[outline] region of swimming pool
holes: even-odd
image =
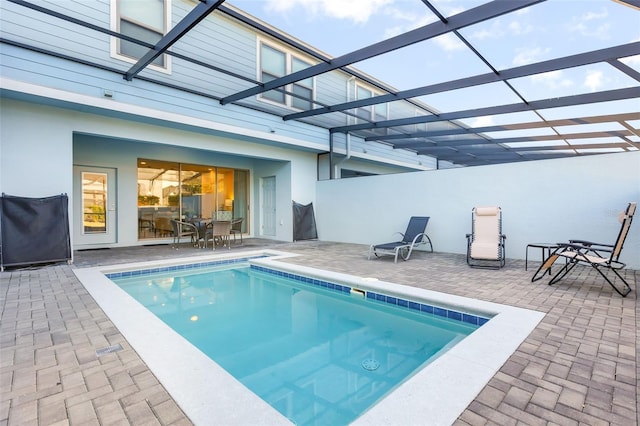
[[[272,251],[261,251],[253,253],[245,252],[243,256],[270,256],[252,261],[254,265],[355,288],[402,303],[421,303],[492,319],[446,353],[413,375],[356,420],[353,424],[415,423],[417,419],[428,418],[430,424],[451,424],[543,317],[542,313],[424,290],[366,278],[328,272],[279,262],[290,254]],[[143,262],[135,264],[73,270],[79,279],[132,346],[195,424],[285,424],[292,423],[240,383],[198,349],[176,333],[107,278],[105,274],[181,265],[203,261],[199,258],[177,260],[169,266],[166,262]],[[231,259],[230,255],[210,256],[211,261]]]
[[[417,370],[435,359],[490,319],[484,317],[362,290],[339,284],[241,262],[212,261],[187,269],[175,267],[165,271],[148,270],[106,275],[148,309],[268,403],[299,426],[318,424],[343,425],[351,423],[378,400]]]

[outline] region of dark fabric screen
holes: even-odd
[[[71,259],[71,252],[68,213],[68,198],[66,194],[42,198],[28,198],[2,194],[0,205],[0,259],[1,267],[16,265],[24,265],[62,261],[67,261]]]
[[[312,203],[305,205],[299,204],[294,201],[293,204],[293,241],[313,239],[317,239],[317,234],[314,213]]]

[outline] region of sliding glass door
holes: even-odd
[[[187,164],[147,159],[138,159],[138,239],[164,238],[172,235],[171,219],[191,220],[202,219],[232,220],[238,218],[243,218],[243,231],[246,230],[248,210],[248,171],[204,165]]]

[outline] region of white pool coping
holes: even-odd
[[[259,250],[235,255],[228,254],[133,263],[129,264],[75,269],[75,274],[87,290],[193,423],[197,425],[219,424],[232,425],[291,425],[289,420],[247,388],[105,276],[109,273],[191,263],[198,263],[237,257],[250,257],[266,254],[270,257],[251,261],[264,266],[354,287],[470,313],[493,317],[489,321],[437,359],[411,377],[390,394],[354,421],[352,425],[403,425],[421,423],[428,419],[430,425],[451,425],[544,317],[544,313],[381,281],[371,278],[350,275],[279,262],[278,259],[296,255],[270,250]]]

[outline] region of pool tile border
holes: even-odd
[[[491,319],[489,318],[445,308],[439,306],[422,303],[370,291],[366,291],[366,298],[368,299],[393,305],[410,310],[426,314],[429,314],[457,321],[476,326],[482,326]]]
[[[258,256],[236,258],[232,258],[220,260],[201,262],[188,263],[168,266],[150,268],[137,270],[113,272],[104,274],[108,279],[126,278],[138,276],[143,276],[155,273],[168,272],[172,271],[196,269],[205,267],[226,265],[231,264],[244,263],[250,260],[268,257],[267,255],[260,255]]]
[[[437,316],[479,327],[488,322],[489,318],[432,305],[409,300],[371,291],[365,291],[367,300],[385,303],[416,312]],[[104,275],[110,279],[127,278],[174,271],[197,269],[206,267],[245,263],[251,260],[270,257],[266,255],[243,257],[201,262],[197,262],[150,268],[136,270],[108,273]],[[348,294],[352,292],[352,287],[293,273],[251,264],[251,269],[271,274],[280,277],[292,279],[314,286]]]
[[[421,303],[371,291],[366,291],[366,299],[373,301],[385,303],[413,311],[437,316],[479,327],[488,322],[490,318],[462,312],[433,305]],[[315,286],[345,293],[351,293],[352,287],[346,286],[293,273],[251,264],[251,268],[263,272],[269,273],[280,277],[293,279],[308,284]]]
[[[292,273],[281,271],[276,269],[268,268],[252,264],[250,268],[258,271],[268,273],[279,277],[293,279],[304,283],[323,288],[325,288],[343,293],[350,293],[352,288],[348,286],[308,277]]]

